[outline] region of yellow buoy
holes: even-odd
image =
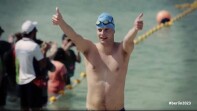
[[[85,72],[81,72],[80,75],[81,77],[85,78],[86,77],[86,73]]]
[[[65,93],[64,90],[60,90],[58,93],[62,95],[66,94]]]
[[[54,102],[58,99],[54,96],[53,96],[49,98],[50,103],[51,102]]]
[[[81,80],[77,79],[73,81],[78,84],[81,82],[79,81]]]
[[[66,89],[72,90],[71,89],[73,88],[72,85],[66,85]]]

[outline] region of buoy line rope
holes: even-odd
[[[174,6],[181,9],[185,8],[189,8],[188,9],[184,11],[180,14],[179,14],[170,20],[169,22],[163,23],[160,24],[155,26],[149,30],[145,33],[137,37],[134,41],[135,44],[139,44],[137,43],[141,42],[151,35],[155,32],[163,28],[163,27],[170,26],[176,21],[192,12],[196,10],[197,8],[197,0],[194,1],[194,2],[190,4],[188,3],[187,3],[180,5],[178,5]]]
[[[82,83],[80,82],[86,78],[86,73],[85,72],[81,72],[80,74],[80,78],[78,79],[73,80],[72,84],[73,83],[74,84],[68,85],[66,85],[64,90],[60,90],[56,96],[53,96],[49,97],[48,104],[52,104],[53,103],[62,96],[66,94],[64,93],[69,90],[71,90],[76,87],[79,83]]]

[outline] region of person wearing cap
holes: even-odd
[[[44,57],[38,44],[33,41],[36,35],[37,30],[36,28],[37,22],[33,22],[29,20],[26,20],[22,25],[21,30],[23,34],[23,38],[17,42],[15,46],[16,58],[18,59],[19,63],[19,81],[18,79],[20,97],[21,103],[21,109],[24,110],[40,110],[42,107],[42,88],[39,87],[38,84],[35,83],[36,78],[37,80],[37,75],[35,70],[34,69],[33,61],[34,57],[39,63],[38,66],[39,64],[40,69],[44,69],[46,66],[45,62]]]
[[[142,18],[143,14],[140,14],[135,20],[132,28],[128,32],[124,38],[121,42],[115,42],[114,39],[115,29],[115,25],[113,17],[108,13],[102,13],[98,18],[96,24],[96,30],[99,41],[98,43],[94,43],[86,39],[76,32],[75,32],[73,28],[65,22],[58,8],[56,8],[56,14],[52,16],[52,21],[54,25],[58,25],[67,36],[71,39],[78,49],[84,56],[87,76],[87,84],[88,88],[86,100],[86,106],[87,110],[119,110],[124,111],[124,96],[125,80],[127,72],[130,56],[134,48],[134,39],[137,34],[137,32],[143,28],[143,23]]]

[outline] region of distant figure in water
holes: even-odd
[[[75,68],[75,64],[76,62],[81,63],[81,59],[80,52],[77,52],[77,56],[75,53],[71,48],[75,46],[75,44],[71,41],[72,40],[68,38],[66,34],[63,34],[62,37],[62,47],[60,47],[64,50],[65,54],[65,57],[63,61],[62,61],[66,67],[68,71],[67,72],[67,80],[65,81],[67,85],[71,84],[71,77],[75,76],[74,75]]]
[[[61,61],[63,60],[65,55],[64,50],[57,47],[57,43],[53,42],[51,42],[51,47],[49,51],[48,52],[48,56],[51,60],[52,64],[55,66],[55,70],[51,72],[49,72],[48,89],[48,95],[49,97],[58,95],[59,93],[59,91],[64,90],[66,78],[65,79],[67,72],[67,70],[65,66]]]

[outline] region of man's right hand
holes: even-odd
[[[54,16],[53,14],[52,21],[54,25],[59,25],[62,20],[62,16],[60,12],[58,7],[56,7],[56,14]]]
[[[134,26],[136,30],[142,30],[143,26],[143,22],[142,17],[143,17],[143,13],[142,13],[135,19],[134,23]]]

